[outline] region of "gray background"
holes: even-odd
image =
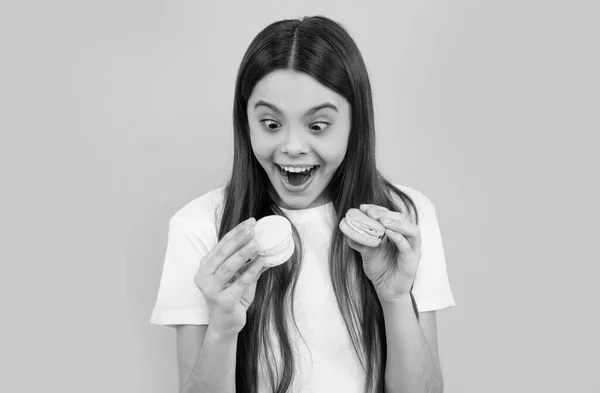
[[[374,90],[380,166],[393,180],[424,192],[436,205],[447,256],[449,275],[458,306],[439,313],[440,352],[448,392],[599,392],[598,249],[598,113],[599,103],[598,8],[592,1],[460,1],[396,2],[370,1],[351,7],[346,1],[253,2],[111,1],[2,2],[0,9],[0,109],[2,188],[2,315],[0,391],[127,392],[175,392],[177,388],[175,332],[148,324],[160,277],[167,238],[168,220],[182,205],[225,182],[231,161],[232,137],[231,114],[234,80],[240,60],[251,39],[266,25],[279,19],[320,13],[342,22],[354,37],[368,65]]]

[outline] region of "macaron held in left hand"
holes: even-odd
[[[371,204],[362,204],[359,209],[350,209],[339,225],[341,231],[346,235],[349,246],[361,254],[365,274],[372,282],[380,299],[384,301],[392,301],[408,297],[422,256],[421,247],[422,241],[419,227],[411,222],[403,213],[392,211],[384,207]],[[383,228],[385,234],[382,239],[379,235]]]
[[[255,235],[255,240],[257,244],[257,257],[264,262],[264,266],[268,268],[280,265],[289,260],[295,250],[295,246],[292,235],[292,230],[290,222],[285,217],[278,215],[270,215],[262,218],[257,221],[254,227]]]

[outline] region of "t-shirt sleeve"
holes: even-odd
[[[207,305],[203,295],[194,282],[201,258],[209,252],[205,243],[185,220],[174,215],[169,222],[168,238],[162,273],[155,305],[149,323],[173,328],[177,325],[189,324],[194,325],[206,325],[209,321],[209,314]]]
[[[412,292],[419,312],[438,310],[450,307],[455,306],[453,294],[450,288],[441,233],[436,213],[435,207],[429,198],[421,194],[420,200],[414,200],[419,212],[419,225],[422,241],[422,257],[418,267],[413,286]]]

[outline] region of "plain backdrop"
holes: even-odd
[[[3,2],[0,6],[0,111],[2,187],[1,362],[0,392],[177,392],[175,331],[149,324],[162,269],[169,219],[185,203],[225,183],[231,166],[233,87],[239,63],[249,43],[260,30],[275,20],[322,14],[342,23],[356,41],[366,62],[373,86],[380,167],[392,180],[421,191],[435,203],[443,237],[451,286],[458,306],[438,313],[440,351],[447,393],[562,392],[599,392],[598,243],[599,95],[598,6],[593,1],[370,1],[353,4],[346,1],[203,1],[108,0],[103,1]]]

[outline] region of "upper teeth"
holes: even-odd
[[[315,166],[301,167],[285,167],[280,165],[280,167],[284,170],[289,172],[293,172],[298,173],[307,171],[313,168]]]

